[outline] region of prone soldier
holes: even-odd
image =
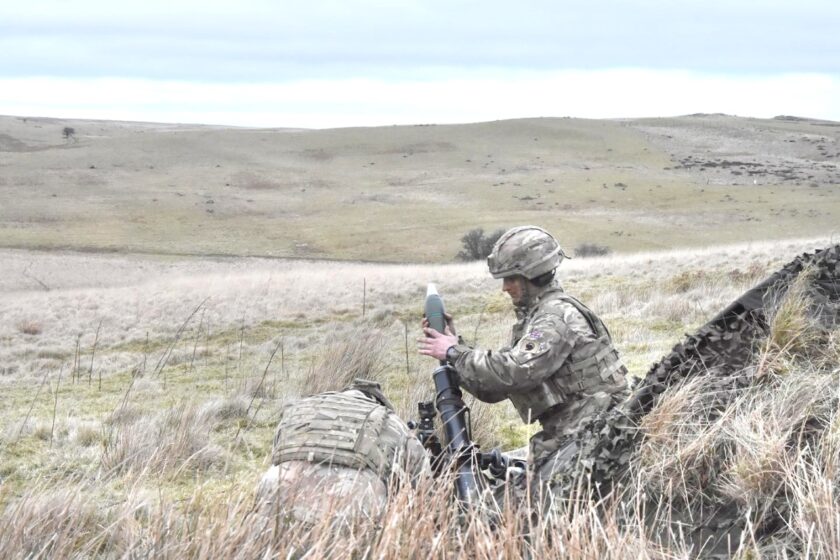
[[[402,480],[413,482],[430,472],[429,459],[420,442],[396,413],[377,382],[357,379],[345,390],[320,393],[288,404],[283,410],[281,419],[275,433],[271,467],[261,480],[257,498],[272,511],[278,511],[297,521],[312,524],[327,517],[340,521],[359,517],[372,518],[383,510],[391,485]]]

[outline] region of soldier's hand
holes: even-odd
[[[458,344],[458,338],[451,334],[442,334],[427,326],[422,329],[426,337],[417,340],[419,354],[433,357],[440,361],[446,360],[446,351],[451,347]]]
[[[451,314],[447,313],[444,313],[444,316],[446,323],[444,334],[455,336],[458,336],[455,329],[454,320]],[[425,329],[430,328],[430,324],[427,318],[424,316],[421,321],[421,329]]]

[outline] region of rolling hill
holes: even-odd
[[[465,231],[479,227],[489,230],[525,223],[540,224],[556,234],[568,249],[589,241],[621,252],[831,234],[837,230],[840,201],[840,123],[788,117],[764,120],[718,115],[693,115],[673,118],[610,120],[543,118],[456,125],[428,125],[320,130],[231,128],[212,126],[0,117],[0,246],[11,248],[133,252],[190,255],[241,255],[397,262],[445,262],[453,259]]]

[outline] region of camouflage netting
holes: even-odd
[[[783,390],[781,376],[765,375],[761,355],[766,356],[773,320],[794,285],[805,295],[810,329],[827,336],[840,325],[840,244],[812,254],[802,255],[745,294],[683,342],[652,367],[626,403],[596,420],[576,437],[576,450],[557,472],[554,482],[555,494],[570,496],[584,479],[604,497],[613,489],[618,496],[632,480],[637,485],[641,477],[632,477],[645,468],[641,450],[652,445],[648,416],[663,400],[662,396],[694,382],[694,394],[703,396],[682,420],[722,425],[718,420],[752,397]],[[784,483],[759,492],[761,503],[738,496],[734,490],[724,488],[731,473],[719,472],[734,451],[716,439],[718,447],[712,442],[711,451],[721,456],[689,465],[693,472],[675,478],[687,486],[672,493],[667,500],[667,512],[663,512],[663,494],[675,489],[660,488],[644,493],[643,503],[632,503],[634,513],[640,510],[651,526],[665,529],[658,534],[677,534],[693,554],[726,556],[744,538],[772,540],[774,534],[789,521]],[[800,453],[819,443],[827,415],[838,410],[837,394],[826,381],[821,395],[807,397],[821,401],[819,406],[809,401],[810,410],[791,410],[780,414],[789,416],[788,441],[782,441],[782,451],[794,449]],[[815,373],[838,372],[834,361]],[[818,338],[811,343],[818,348],[822,344]],[[659,449],[661,455],[672,451]]]

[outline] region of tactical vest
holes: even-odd
[[[275,465],[294,460],[300,460],[314,463],[335,465],[358,469],[370,469],[386,480],[390,472],[391,463],[395,456],[397,443],[381,437],[390,413],[386,408],[368,399],[341,392],[330,392],[309,397],[291,405],[284,412],[279,427],[272,460]]]
[[[545,302],[558,300],[571,304],[581,313],[597,338],[590,340],[585,344],[575,346],[567,359],[558,368],[556,372],[538,386],[524,393],[512,394],[508,396],[524,422],[535,422],[551,409],[578,399],[586,395],[601,391],[610,394],[626,390],[626,369],[613,345],[609,331],[600,318],[580,301],[560,290],[551,290],[543,296],[535,307],[536,312]],[[514,337],[521,337],[527,321],[534,313],[530,313],[528,317],[514,328]]]

